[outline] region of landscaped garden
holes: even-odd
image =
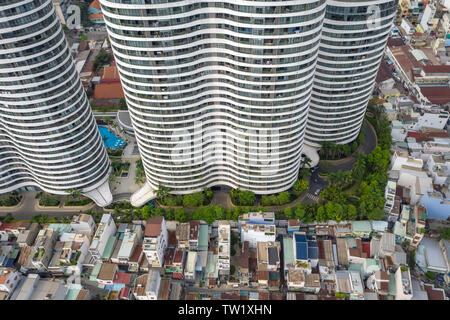
[[[11,207],[15,206],[19,204],[22,198],[22,196],[17,192],[15,191],[13,191],[8,193],[2,194],[0,196],[0,207]]]
[[[60,204],[61,203],[60,198],[59,196],[48,193],[42,191],[38,193],[37,193],[35,198],[38,199],[39,199],[39,206],[54,207],[58,207]]]
[[[136,175],[135,180],[136,184],[143,183],[144,183],[145,179],[145,174],[142,161],[141,159],[140,159],[136,161]]]
[[[82,190],[77,190],[73,189],[68,191],[69,195],[65,197],[65,201],[64,205],[67,206],[84,206],[93,202],[93,200],[89,198],[82,196],[81,191]]]
[[[126,161],[124,162],[120,160],[113,160],[112,159],[111,164],[113,170],[113,174],[118,177],[120,177],[124,171],[128,171],[130,167],[130,162]]]

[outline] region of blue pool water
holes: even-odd
[[[123,148],[125,146],[126,142],[123,140],[115,136],[113,132],[109,131],[107,127],[101,126],[99,126],[99,130],[105,147],[115,149]]]

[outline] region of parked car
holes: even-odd
[[[314,196],[315,194],[316,196],[320,194],[321,190],[321,188],[319,188],[314,192]]]

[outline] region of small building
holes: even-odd
[[[411,300],[413,297],[413,292],[411,278],[409,268],[403,267],[399,267],[395,273],[396,291],[395,299],[398,300]]]
[[[352,226],[353,234],[358,237],[368,237],[372,231],[372,227],[370,221],[352,221]]]
[[[118,270],[118,268],[116,264],[110,263],[102,263],[101,267],[97,276],[97,280],[98,284],[102,286],[113,285],[114,283],[115,276]]]
[[[157,300],[159,293],[161,281],[161,277],[159,272],[154,269],[151,269],[148,274],[137,277],[133,289],[133,294],[137,300]]]
[[[17,238],[17,243],[18,243],[20,247],[29,246],[31,246],[34,242],[36,238],[38,233],[41,229],[40,225],[37,223],[32,223],[29,228],[29,229],[19,231],[19,235]]]

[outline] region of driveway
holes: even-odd
[[[335,173],[339,171],[339,170],[346,171],[352,170],[353,165],[356,161],[357,155],[362,152],[368,154],[374,150],[377,144],[377,138],[376,133],[374,129],[370,123],[365,119],[364,122],[365,122],[364,131],[365,138],[362,144],[358,148],[354,155],[343,159],[337,160],[324,160],[320,161],[319,165],[320,167],[318,171],[329,171]],[[323,170],[326,168],[328,170]]]

